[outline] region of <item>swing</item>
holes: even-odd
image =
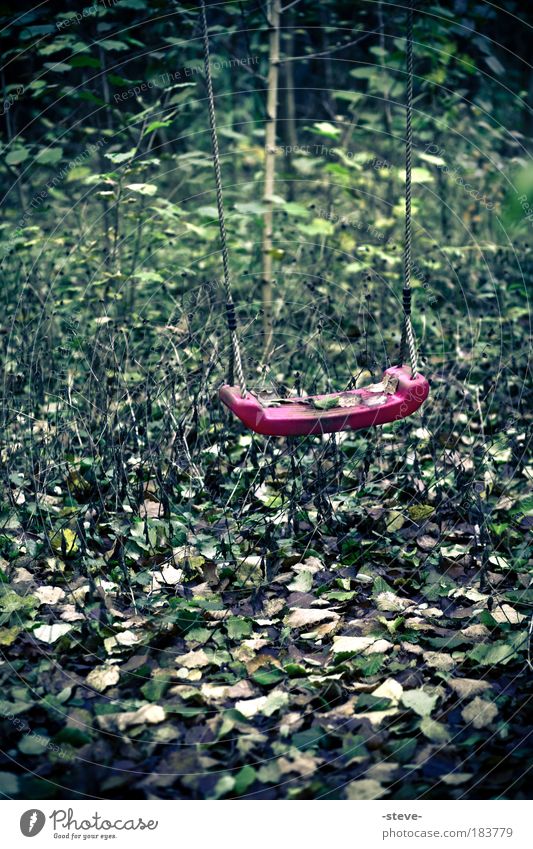
[[[411,244],[411,176],[412,142],[413,50],[413,0],[409,4],[406,46],[407,76],[405,166],[406,177],[403,312],[400,352],[400,364],[384,371],[382,380],[372,386],[324,395],[307,396],[285,399],[269,399],[247,389],[243,369],[234,303],[232,298],[215,109],[210,64],[209,38],[205,7],[205,0],[201,1],[205,74],[222,259],[227,321],[231,344],[227,383],[220,388],[219,396],[224,405],[252,431],[265,435],[282,437],[329,433],[367,428],[403,419],[416,411],[427,398],[430,384],[417,370],[417,352],[411,317],[411,273],[412,267]],[[408,352],[409,366],[403,364]]]

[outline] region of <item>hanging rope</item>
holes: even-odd
[[[207,91],[212,153],[215,181],[223,270],[223,275],[226,303],[226,317],[231,342],[230,361],[228,369],[228,384],[233,385],[235,372],[242,396],[246,396],[246,384],[243,371],[240,345],[237,330],[237,323],[231,289],[231,283],[223,198],[219,151],[216,124],[216,118],[210,61],[209,39],[205,5],[205,1],[201,0],[201,12],[203,31],[204,65]]]
[[[405,197],[405,226],[404,259],[403,314],[402,333],[400,347],[400,366],[404,361],[407,349],[413,378],[417,375],[417,356],[416,345],[411,318],[411,283],[412,261],[412,220],[411,209],[412,187],[412,124],[413,80],[413,10],[414,0],[409,0],[407,23],[406,54],[407,83],[406,90],[406,124],[405,157],[406,188]]]

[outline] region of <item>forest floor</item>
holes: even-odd
[[[0,614],[2,755],[0,789],[4,794],[26,798],[349,798],[524,798],[531,766],[531,663],[528,634],[533,598],[528,570],[528,533],[532,525],[531,468],[526,462],[525,415],[516,415],[505,432],[498,423],[505,405],[491,404],[482,423],[468,407],[477,403],[471,375],[468,392],[436,372],[426,413],[374,431],[289,442],[250,436],[217,408],[215,424],[202,421],[209,438],[198,442],[194,455],[150,465],[131,454],[119,472],[104,469],[92,458],[71,456],[41,487],[11,470],[9,500],[2,513]],[[471,446],[484,428],[482,473]]]

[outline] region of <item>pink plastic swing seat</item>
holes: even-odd
[[[296,436],[328,433],[366,428],[402,419],[414,413],[427,398],[429,391],[429,382],[419,373],[413,380],[410,369],[405,366],[398,366],[387,369],[383,374],[398,380],[394,393],[376,397],[376,391],[365,388],[327,395],[307,396],[279,406],[264,406],[256,396],[248,391],[243,398],[238,387],[223,384],[219,393],[222,402],[250,429],[261,434],[271,436]],[[313,400],[320,401],[342,397],[343,406],[326,409],[313,408]],[[353,406],[349,406],[349,396],[353,396]]]

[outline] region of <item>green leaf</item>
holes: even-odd
[[[135,147],[126,152],[108,152],[103,155],[108,159],[114,164],[121,164],[133,158],[136,152]]]
[[[149,681],[140,688],[146,699],[151,702],[159,702],[163,697],[169,685],[170,677],[159,676]]]
[[[22,596],[11,589],[4,588],[4,585],[0,585],[0,626],[8,622],[12,614],[17,613],[19,619],[21,612],[30,613],[39,605],[39,600],[31,595]]]
[[[308,209],[303,205],[299,203],[295,202],[289,202],[284,205],[283,210],[289,217],[298,217],[307,218],[310,213]]]
[[[434,509],[430,504],[414,505],[408,508],[408,513],[411,519],[415,521],[419,521],[427,518],[434,513]]]
[[[14,626],[9,628],[0,628],[0,646],[9,646],[13,644],[22,630],[19,626]]]
[[[433,742],[442,744],[449,743],[451,736],[446,726],[432,719],[428,716],[425,716],[420,723],[420,729],[424,735]]]
[[[305,667],[300,664],[296,663],[288,663],[284,665],[284,669],[291,678],[301,678],[307,676],[307,671]]]
[[[332,93],[335,98],[347,101],[353,103],[358,103],[362,100],[364,95],[360,92],[358,92],[347,90],[337,90]]]
[[[284,678],[283,672],[276,667],[265,667],[257,670],[252,676],[252,680],[259,685],[264,686],[274,685],[280,682]]]
[[[317,122],[313,124],[313,131],[319,135],[328,137],[333,138],[337,138],[341,133],[340,129],[335,126],[329,122]]]
[[[92,56],[81,54],[82,55],[72,56],[69,59],[69,64],[73,67],[81,67],[100,68],[101,64],[100,60]]]
[[[28,711],[32,708],[32,703],[24,701],[10,702],[6,700],[0,699],[0,715],[3,717],[15,716]]]
[[[434,176],[425,168],[421,167],[416,167],[412,169],[412,174],[411,176],[413,184],[421,184],[435,181],[434,180]],[[405,181],[405,172],[401,169],[398,173],[400,180]]]
[[[325,410],[333,409],[339,406],[338,399],[337,397],[326,397],[322,398],[313,398],[313,405],[316,409]]]
[[[329,591],[322,594],[321,593],[321,597],[330,601],[348,601],[353,599],[357,595],[356,591],[349,591],[335,590],[333,591]]]
[[[48,737],[31,734],[26,734],[19,742],[18,747],[21,752],[28,755],[39,755],[45,752],[48,748],[50,741]]]
[[[156,185],[152,184],[144,183],[134,183],[126,185],[126,188],[133,192],[138,193],[142,195],[149,196],[153,196],[157,193],[158,189]]]
[[[36,162],[42,165],[54,165],[58,163],[62,158],[63,154],[63,150],[60,148],[49,148],[39,152],[36,156],[35,159]]]
[[[84,180],[88,177],[92,175],[92,171],[89,167],[80,165],[69,169],[66,179],[66,183],[74,182],[77,180]]]
[[[165,705],[165,710],[169,713],[175,714],[179,716],[183,716],[185,718],[194,718],[201,715],[205,715],[205,708],[178,704],[169,703]]]
[[[236,775],[234,781],[234,791],[236,795],[240,795],[244,794],[256,779],[257,774],[254,768],[249,765],[245,765]]]
[[[301,750],[304,751],[318,747],[324,740],[324,733],[321,728],[315,726],[293,734],[291,739],[292,745]]]
[[[53,739],[54,743],[60,744],[62,743],[70,745],[78,748],[91,742],[92,738],[90,733],[88,731],[81,728],[65,726]]]
[[[511,644],[500,642],[496,642],[492,644],[479,644],[467,654],[468,659],[472,660],[484,666],[489,666],[496,665],[500,663],[506,664],[516,655],[515,647]]]
[[[387,531],[394,532],[401,529],[405,523],[405,518],[404,513],[400,510],[395,509],[391,509],[387,512],[386,525]]]
[[[274,510],[276,510],[283,506],[283,498],[277,492],[267,485],[261,485],[255,492],[255,497],[268,508]]]
[[[498,76],[502,76],[506,73],[506,69],[498,59],[494,56],[486,56],[484,58],[486,63],[491,70]]]
[[[422,152],[421,151],[418,155],[420,159],[434,165],[438,166],[442,166],[446,164],[444,159],[439,156]]]
[[[20,789],[19,777],[15,774],[8,772],[0,771],[0,793],[1,793],[8,797],[13,797],[19,793]]]
[[[321,235],[328,236],[334,234],[334,226],[332,222],[321,218],[314,218],[310,224],[299,224],[298,229],[307,236],[317,236]]]
[[[296,576],[287,586],[290,591],[307,593],[312,588],[313,582],[313,575],[308,571],[301,571]]]
[[[48,69],[57,73],[63,73],[71,71],[72,69],[70,65],[62,62],[50,63],[52,62],[44,63],[44,67]]]
[[[268,696],[266,702],[262,708],[261,713],[268,717],[279,710],[287,706],[289,699],[288,693],[280,690],[272,690]]]
[[[42,92],[43,90],[47,88],[47,83],[43,80],[34,80],[28,84],[27,88],[38,93]]]
[[[196,212],[200,217],[216,220],[218,213],[217,208],[213,206],[202,206],[197,209]]]
[[[128,45],[121,41],[114,39],[103,39],[98,42],[100,46],[106,50],[112,51],[113,50],[120,51],[124,51],[129,49]]]
[[[394,589],[387,583],[385,579],[378,575],[374,580],[372,593],[374,600],[383,593],[389,593],[394,594]]]
[[[252,625],[250,621],[236,617],[232,617],[227,620],[226,625],[228,636],[232,639],[240,640],[249,636],[252,632]]]
[[[409,708],[422,717],[429,717],[437,702],[438,698],[437,694],[430,694],[421,688],[419,689],[404,691],[401,697],[402,704]]]
[[[153,282],[158,283],[163,283],[163,277],[159,273],[155,271],[143,270],[137,270],[134,275],[137,280],[147,283]]]
[[[167,120],[168,121],[155,120],[149,124],[146,128],[144,132],[144,136],[148,135],[149,133],[153,132],[158,129],[163,128],[170,126],[171,121]]]
[[[76,532],[69,528],[65,528],[53,535],[50,541],[53,549],[56,553],[66,557],[75,555],[79,550],[78,538]]]
[[[116,4],[120,7],[122,7],[137,10],[145,10],[147,7],[147,0],[118,0],[120,1]]]
[[[17,147],[9,152],[6,156],[5,160],[8,165],[16,166],[27,160],[30,154],[29,150],[24,147]]]
[[[261,202],[251,201],[253,202],[239,203],[235,203],[234,207],[236,211],[242,214],[247,215],[263,215],[265,211],[265,206]]]
[[[350,76],[351,76],[357,79],[366,79],[375,76],[375,69],[371,66],[365,66],[350,70]]]

